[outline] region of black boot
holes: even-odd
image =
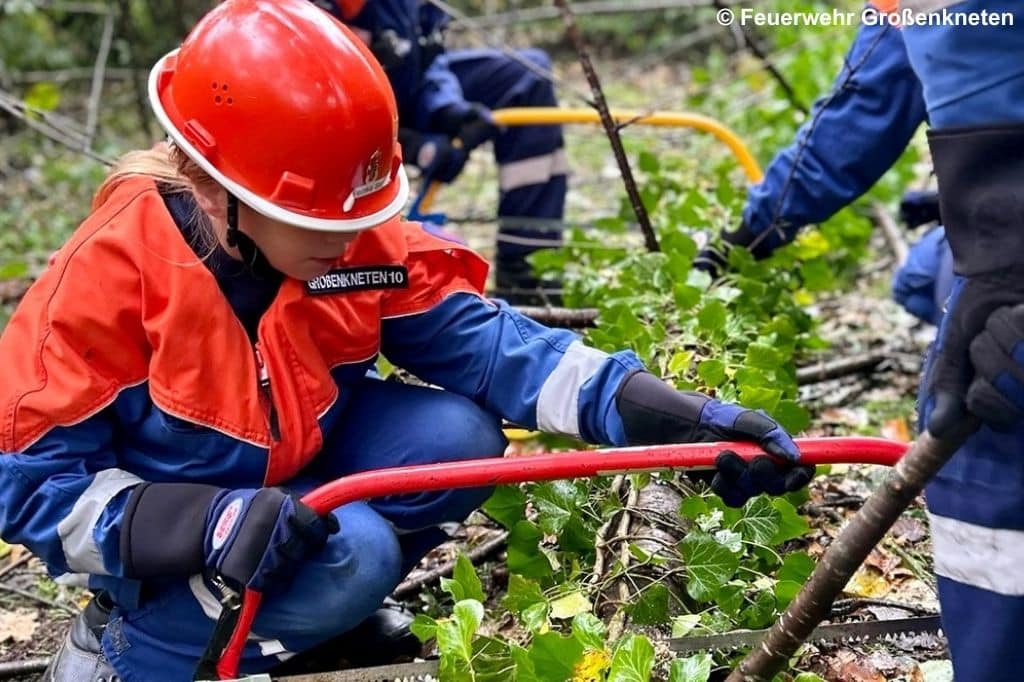
[[[73,621],[69,632],[65,640],[42,677],[43,682],[118,682],[120,678],[104,655],[100,644],[103,632],[108,622],[113,603],[108,594],[100,592],[89,602],[85,608]]]
[[[512,306],[562,306],[561,282],[553,279],[540,279],[534,275],[532,267],[525,259],[525,255],[515,256],[499,255],[496,260],[494,297],[504,299]]]
[[[353,629],[296,656],[272,671],[275,676],[324,672],[344,667],[368,667],[410,660],[422,654],[422,645],[409,628],[414,615],[400,603],[388,598],[381,607]]]

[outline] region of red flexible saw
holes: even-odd
[[[711,469],[720,451],[728,449],[747,459],[765,453],[754,443],[720,442],[714,443],[680,444],[561,452],[553,454],[495,459],[490,458],[380,469],[347,476],[326,484],[304,496],[301,500],[322,515],[347,503],[389,495],[596,476],[640,471]],[[208,680],[214,674],[221,680],[235,679],[244,646],[263,597],[259,592],[247,588],[240,602],[229,608],[227,603],[195,676],[195,680]],[[908,449],[909,444],[877,438],[796,438],[803,464],[871,464],[893,466]]]

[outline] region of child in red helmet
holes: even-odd
[[[396,106],[385,76],[366,48],[336,21],[305,0],[228,0],[206,15],[178,50],[159,61],[150,78],[150,100],[171,141],[124,157],[97,193],[93,211],[24,298],[0,340],[0,530],[5,541],[27,545],[55,574],[84,573],[97,597],[78,619],[46,675],[47,680],[189,680],[220,613],[220,588],[259,588],[266,596],[241,662],[243,672],[260,672],[325,640],[344,635],[365,655],[397,652],[409,642],[404,620],[381,616],[379,605],[423,554],[445,538],[441,525],[463,520],[491,491],[455,490],[347,504],[320,519],[296,496],[334,478],[375,468],[504,454],[500,418],[597,443],[620,444],[748,439],[789,462],[762,459],[754,466],[725,455],[713,486],[732,505],[762,491],[778,493],[801,486],[811,477],[790,437],[765,415],[694,393],[678,393],[646,371],[630,351],[608,354],[587,347],[570,331],[547,328],[481,296],[487,265],[469,250],[399,219],[408,192],[398,153]],[[385,382],[367,376],[380,352],[445,391]]]

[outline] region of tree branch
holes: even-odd
[[[612,118],[598,77],[594,69],[585,44],[576,24],[567,0],[554,0],[562,14],[568,36],[578,53],[580,62],[594,97],[592,104],[599,113],[603,126],[609,138],[632,207],[637,217],[648,251],[661,251],[646,209],[639,194],[633,174],[624,150],[618,129]]]
[[[828,549],[804,587],[762,640],[727,678],[727,682],[767,682],[781,669],[819,623],[829,615],[834,601],[870,552],[909,505],[920,493],[926,484],[951,457],[978,425],[975,419],[969,419],[959,426],[961,431],[939,440],[926,431],[915,442],[910,450],[890,472],[882,486],[876,490]]]

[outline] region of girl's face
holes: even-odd
[[[300,280],[307,281],[328,273],[359,232],[329,232],[304,229],[276,221],[263,215],[240,203],[239,208],[239,229],[253,240],[273,267],[287,276]]]

